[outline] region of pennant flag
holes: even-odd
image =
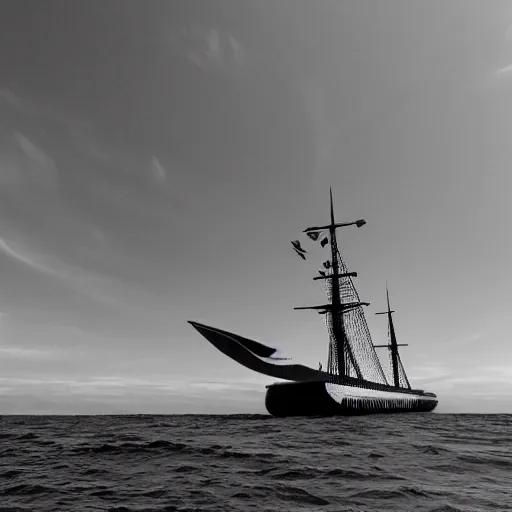
[[[304,254],[307,252],[301,247],[300,242],[301,241],[296,240],[291,242],[296,251],[298,251]]]
[[[318,232],[312,231],[314,232],[308,232],[307,235],[310,238],[314,241],[317,241],[321,233],[322,232]]]
[[[294,247],[295,252],[304,260],[306,260],[306,259],[305,255],[301,252],[300,252]]]
[[[329,241],[327,237],[326,237],[322,239],[320,243],[322,247],[323,247],[328,244],[328,240]]]
[[[326,276],[326,272],[325,272],[321,270],[318,271],[320,275],[324,277]]]
[[[329,269],[331,266],[331,262],[328,260],[323,263],[324,268]]]

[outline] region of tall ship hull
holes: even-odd
[[[327,304],[295,308],[315,311],[323,316],[329,337],[328,359],[325,372],[320,364],[318,370],[299,364],[283,363],[288,359],[278,356],[278,349],[224,330],[191,321],[189,323],[217,349],[240,364],[258,373],[282,380],[267,386],[265,405],[268,412],[276,417],[297,416],[344,416],[412,412],[431,412],[439,403],[435,394],[411,387],[397,348],[404,345],[397,342],[389,299],[387,291],[387,311],[375,314],[387,316],[389,343],[385,345],[373,345],[363,310],[369,303],[361,302],[353,282],[358,273],[348,271],[339,251],[335,231],[341,227],[355,225],[360,228],[365,224],[364,220],[346,223],[335,223],[331,191],[331,218],[329,225],[307,228],[304,232],[310,240],[329,252],[330,258],[325,261],[314,280],[323,282],[328,299]],[[376,348],[387,348],[390,361],[390,371],[387,376],[377,354]],[[309,252],[302,247],[298,239],[291,242],[295,252],[304,260],[309,259]]]
[[[271,415],[279,417],[294,416],[347,416],[412,412],[431,412],[437,405],[437,398],[432,394],[425,393],[421,391],[402,392],[391,386],[386,389],[372,389],[370,382],[367,387],[362,387],[362,383],[346,384],[334,384],[327,382],[314,381],[304,382],[276,383],[268,386],[265,398],[265,405],[267,410]]]

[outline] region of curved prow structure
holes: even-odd
[[[285,380],[306,382],[307,381],[320,381],[325,382],[330,378],[328,373],[297,364],[284,364],[278,365],[262,360],[261,357],[269,357],[277,350],[260,343],[223,330],[195,322],[189,320],[189,323],[213,345],[220,351],[235,361],[252,370],[265,375],[276,378]]]

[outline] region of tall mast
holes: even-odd
[[[331,302],[320,306],[298,307],[293,309],[310,309],[317,310],[322,314],[331,314],[332,325],[332,329],[337,357],[338,373],[341,376],[347,376],[347,367],[346,354],[353,366],[358,378],[362,378],[362,373],[358,363],[355,358],[350,345],[346,343],[346,335],[343,320],[343,315],[348,312],[363,305],[370,305],[362,301],[342,303],[340,299],[340,286],[339,279],[356,276],[356,272],[344,273],[339,273],[338,250],[336,239],[336,229],[340,227],[355,225],[361,228],[366,222],[362,219],[353,222],[341,223],[335,223],[332,193],[332,189],[330,189],[330,224],[328,225],[311,227],[304,230],[305,233],[315,232],[319,232],[328,230],[330,235],[331,260],[332,273],[321,276],[313,279],[331,279]]]
[[[396,337],[393,322],[391,310],[390,305],[388,288],[386,287],[387,300],[388,312],[387,310],[390,333],[391,355],[392,360],[393,372],[394,384],[396,388],[400,386],[399,376],[398,359],[398,349]]]
[[[392,316],[393,311],[390,307],[389,293],[388,288],[386,283],[387,311],[380,313],[375,313],[379,315],[382,314],[386,314],[388,317],[389,330],[390,338],[390,345],[374,345],[374,347],[380,347],[384,346],[389,348],[391,355],[392,366],[394,385],[396,387],[400,387],[399,367],[399,363],[398,346],[406,346],[406,344],[398,344],[397,342]]]
[[[337,343],[338,369],[340,376],[345,376],[346,372],[345,353],[345,336],[341,309],[340,305],[339,286],[339,280],[336,278],[332,278],[331,308],[333,327]],[[332,191],[330,187],[330,220],[331,222],[329,227],[330,237],[331,254],[332,274],[337,277],[338,273],[338,263],[337,252],[336,231],[334,213]]]

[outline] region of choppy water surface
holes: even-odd
[[[128,416],[70,417],[4,417],[0,419],[0,511],[40,511],[236,511],[427,511],[434,512],[479,511],[483,512],[512,510],[512,416],[407,414],[369,417],[317,419],[279,419],[263,416]]]

